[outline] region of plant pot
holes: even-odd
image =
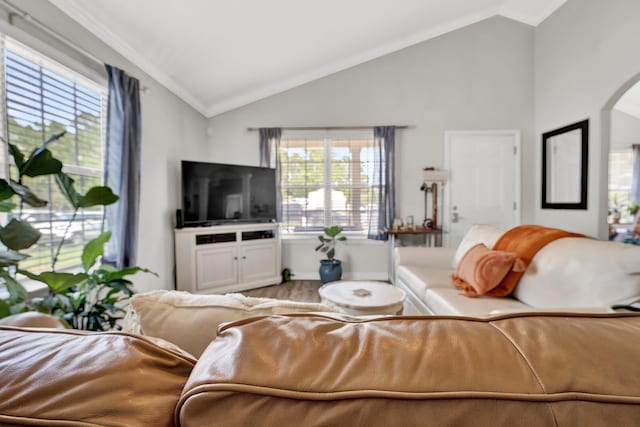
[[[340,260],[323,259],[319,262],[321,263],[319,271],[320,277],[322,283],[326,283],[340,280],[342,276],[342,269]]]

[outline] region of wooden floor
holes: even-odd
[[[317,290],[322,286],[322,281],[306,280],[293,280],[280,284],[246,291],[242,292],[245,296],[269,298],[291,300],[301,302],[320,302],[320,297]]]

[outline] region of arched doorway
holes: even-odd
[[[600,200],[607,208],[600,211],[606,214],[607,234],[611,240],[628,243],[634,241],[634,227],[638,214],[638,207],[640,203],[640,196],[637,190],[640,178],[637,171],[633,172],[635,162],[635,169],[640,168],[640,74],[631,79],[612,96],[603,110],[603,161],[607,176],[606,194],[601,194]],[[600,215],[601,225],[605,215]]]

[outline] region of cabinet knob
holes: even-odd
[[[234,260],[238,260],[238,257],[236,256],[235,255]]]
[[[246,259],[246,256],[243,256],[242,259]]]

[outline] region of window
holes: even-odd
[[[619,212],[619,219],[620,223],[626,224],[634,222],[633,216],[629,213],[631,188],[632,182],[632,164],[633,160],[632,151],[630,148],[621,150],[611,150],[609,157],[609,222],[613,222],[614,215]]]
[[[104,125],[105,118],[106,86],[98,84],[26,47],[7,38],[2,51],[7,138],[9,143],[17,145],[23,152],[30,152],[45,139],[64,130],[68,133],[49,147],[55,157],[63,162],[63,170],[74,178],[77,191],[84,193],[92,186],[101,185],[103,177]],[[36,209],[26,206],[11,213],[9,217],[19,217],[30,222],[42,235],[38,243],[25,251],[32,257],[21,263],[21,268],[36,272],[49,270],[58,245],[66,231],[66,238],[56,265],[58,271],[73,270],[81,265],[80,256],[85,243],[98,235],[102,227],[103,211],[101,207],[86,209],[78,213],[76,219],[67,229],[73,210],[59,190],[54,179],[46,176],[23,180],[25,184],[41,197],[49,201],[47,207]],[[15,179],[17,171],[11,163],[8,171]]]
[[[307,132],[300,134],[284,132],[279,148],[281,170],[280,174],[283,229],[288,232],[314,232],[331,225],[341,225],[345,231],[366,233],[372,220],[377,224],[377,213],[379,182],[373,182],[373,171],[380,166],[380,160],[374,153],[372,132],[361,133],[319,133]]]

